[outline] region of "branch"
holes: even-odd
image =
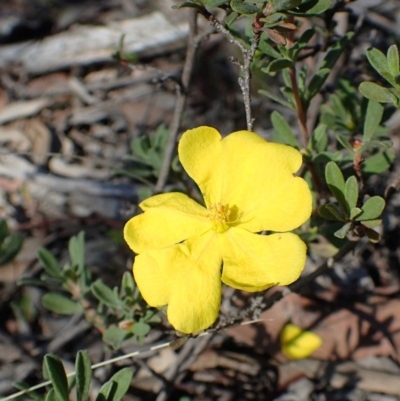
[[[247,128],[248,132],[253,130],[253,123],[254,121],[251,114],[251,92],[250,88],[251,72],[251,63],[254,57],[255,51],[256,53],[262,30],[255,24],[253,24],[253,36],[249,50],[238,40],[234,37],[228,29],[226,29],[216,17],[211,14],[207,15],[207,16],[212,25],[214,26],[217,31],[225,35],[230,43],[235,44],[240,49],[243,59],[243,63],[238,63],[242,75],[237,79],[242,92],[246,115]]]
[[[177,87],[177,99],[171,124],[169,136],[165,150],[163,162],[155,188],[156,193],[161,192],[167,181],[173,156],[176,144],[176,141],[182,116],[186,102],[188,89],[193,68],[196,51],[199,41],[197,37],[197,11],[192,8],[189,12],[189,24],[190,30],[187,51],[181,79],[181,87]]]

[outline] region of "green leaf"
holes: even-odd
[[[57,401],[69,401],[69,396],[68,383],[64,368],[62,363],[58,357],[49,353],[44,356],[44,367],[51,383],[52,383]]]
[[[320,153],[326,150],[328,143],[327,127],[325,124],[320,124],[313,132],[309,146],[310,150],[314,150],[318,153]]]
[[[77,267],[79,272],[83,272],[85,265],[85,244],[84,233],[82,230],[78,235],[71,238],[69,242],[69,253],[71,260],[72,265]]]
[[[13,386],[19,390],[27,390],[31,388],[32,387],[23,382],[15,382],[14,380],[13,385]],[[28,396],[35,401],[43,401],[43,397],[41,396],[37,393],[33,391],[29,391],[27,395]]]
[[[142,338],[146,336],[150,331],[151,327],[146,323],[140,322],[138,322],[134,324],[132,328],[132,333],[140,338]]]
[[[148,323],[160,323],[161,321],[161,319],[159,315],[157,310],[151,310],[151,309],[146,311],[145,316],[144,315],[142,319],[141,317],[141,321]]]
[[[369,157],[363,162],[362,167],[362,172],[365,174],[379,174],[384,172],[390,168],[394,161],[396,156],[393,148],[385,151],[377,153]]]
[[[261,39],[258,46],[258,50],[262,52],[264,54],[268,55],[273,58],[275,59],[279,59],[283,56],[268,42],[268,40],[264,38]]]
[[[328,203],[328,204],[320,206],[318,210],[319,215],[325,219],[329,220],[340,221],[345,221],[345,219],[343,215],[334,204]]]
[[[295,106],[291,103],[277,96],[271,92],[270,91],[261,89],[258,92],[263,95],[280,104],[289,109],[295,110]]]
[[[288,12],[289,14],[297,16],[305,16],[302,14],[306,14],[306,16],[312,16],[321,14],[329,9],[332,5],[332,1],[330,0],[311,0],[303,2],[302,3],[298,8],[298,10],[294,11],[292,10]]]
[[[351,223],[348,223],[346,224],[334,233],[334,236],[341,239],[344,239],[350,230],[351,228]]]
[[[275,131],[273,135],[274,135],[274,141],[281,143],[286,144],[299,149],[299,145],[297,140],[293,133],[291,128],[282,115],[279,112],[275,111],[271,115],[271,122]]]
[[[232,0],[230,4],[232,10],[240,14],[245,15],[251,15],[260,11],[259,7],[256,4],[247,2],[242,0]]]
[[[370,63],[377,72],[393,86],[397,86],[393,76],[390,72],[388,62],[384,54],[379,50],[375,48],[367,49],[367,57]]]
[[[82,312],[82,306],[77,302],[57,293],[52,293],[50,292],[43,295],[42,299],[42,303],[45,308],[53,312],[60,314],[66,315],[70,315]]]
[[[270,5],[271,3],[272,7],[271,13],[274,12],[284,11],[292,9],[299,6],[301,4],[302,0],[270,0]]]
[[[392,147],[393,146],[393,142],[389,139],[387,140],[372,140],[363,144],[361,147],[360,151],[363,152],[365,152],[372,149],[377,149],[382,148],[387,149]]]
[[[279,71],[293,66],[293,62],[290,60],[283,58],[279,58],[281,59],[276,59],[271,61],[266,68],[262,68],[261,70],[266,73],[271,73]]]
[[[5,240],[2,245],[0,249],[0,266],[7,263],[14,259],[21,249],[23,244],[23,239],[21,235],[17,233],[11,233]]]
[[[393,76],[397,76],[400,72],[400,64],[399,51],[397,45],[394,44],[389,47],[387,54],[387,60],[389,68],[389,70],[392,75]]]
[[[174,5],[170,8],[175,9],[185,8],[187,7],[191,8],[195,8],[199,10],[199,11],[203,11],[203,7],[200,5],[189,1],[185,1],[178,5]]]
[[[342,146],[348,150],[353,153],[354,151],[352,144],[350,143],[348,138],[346,136],[339,134],[337,134],[335,135],[338,141]]]
[[[127,337],[130,334],[125,330],[121,329],[120,327],[114,326],[105,330],[102,336],[103,341],[111,346],[116,350],[120,348],[123,342]]]
[[[332,161],[327,164],[325,171],[325,177],[329,188],[334,196],[345,211],[349,212],[347,203],[345,199],[345,183],[343,175],[339,167],[335,162]]]
[[[112,399],[112,396],[115,391],[116,385],[116,384],[110,381],[109,381],[105,383],[101,386],[101,387],[95,401],[108,401]]]
[[[299,45],[299,49],[303,49],[308,43],[315,34],[315,32],[316,32],[314,28],[311,28],[307,29],[302,33],[300,37],[297,41],[296,43]]]
[[[228,0],[200,0],[203,5],[207,8],[213,8],[218,7],[228,2],[226,1]]]
[[[87,401],[89,393],[91,381],[92,373],[91,367],[91,363],[90,359],[86,350],[78,351],[75,363],[76,379],[76,393],[77,401]]]
[[[379,126],[382,119],[384,108],[380,103],[373,101],[369,100],[367,108],[366,113],[364,124],[363,137],[364,142],[368,142],[372,139],[373,135]]]
[[[357,217],[356,220],[359,221],[370,220],[374,220],[378,219],[381,215],[385,207],[385,201],[382,197],[376,196],[374,196],[370,198],[363,204],[361,208],[362,210],[362,214]]]
[[[378,49],[374,48],[369,48],[366,53],[368,60],[371,65],[379,74],[383,76],[382,73],[389,73],[389,66],[385,55]]]
[[[362,225],[369,228],[373,228],[381,224],[382,223],[382,219],[375,219],[373,220],[368,220],[362,221]]]
[[[120,309],[122,305],[122,302],[118,295],[110,288],[106,285],[98,278],[90,287],[93,294],[99,301],[108,306],[116,309]]]
[[[124,272],[121,285],[126,295],[131,296],[132,296],[136,287],[134,282],[132,274],[129,272]]]
[[[317,95],[323,85],[328,77],[331,70],[328,68],[324,68],[317,71],[317,72],[312,78],[309,85],[308,86],[306,96],[306,102],[310,102],[313,97]]]
[[[359,87],[359,91],[361,92],[363,96],[370,100],[377,102],[386,103],[393,103],[397,107],[399,107],[399,100],[390,90],[372,82],[362,82]]]
[[[358,196],[359,193],[358,184],[357,180],[355,176],[351,176],[346,180],[344,193],[346,202],[347,202],[348,208],[350,211],[357,206]]]
[[[224,23],[228,26],[232,25],[238,18],[239,16],[239,14],[235,12],[232,12],[225,18]]]
[[[324,68],[332,69],[336,63],[346,46],[349,40],[354,36],[354,32],[347,32],[345,36],[344,36],[333,45],[327,53],[324,58],[321,65],[320,69],[326,69]]]
[[[50,389],[48,393],[46,394],[45,401],[60,401],[57,396],[54,390],[55,389]]]
[[[382,219],[374,219],[372,220],[368,220],[362,221],[362,225],[369,228],[373,228],[381,224],[382,223]]]
[[[62,274],[61,267],[58,262],[54,255],[46,249],[44,248],[40,248],[37,252],[37,256],[43,268],[49,276],[54,277],[52,278],[60,279],[62,278]]]
[[[356,217],[362,213],[362,209],[358,208],[359,207],[355,207],[351,209],[350,214],[350,219],[352,220],[356,219],[354,218]]]
[[[107,399],[107,401],[120,401],[125,394],[128,390],[133,376],[132,368],[124,368],[119,371],[111,377],[110,381],[116,385],[112,395],[112,396]]]

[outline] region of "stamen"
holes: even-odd
[[[219,202],[215,204],[212,204],[208,209],[208,216],[213,224],[213,228],[218,232],[222,232],[226,231],[229,227],[228,222],[229,224],[229,218],[232,211],[225,205],[223,205]]]

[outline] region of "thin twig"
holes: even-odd
[[[199,42],[197,39],[197,11],[193,9],[189,11],[189,24],[190,30],[187,51],[181,79],[181,88],[177,87],[177,99],[173,116],[170,128],[169,138],[166,146],[162,165],[158,179],[154,189],[156,193],[161,192],[167,181],[175,148],[177,136],[179,131],[182,116],[186,102],[188,89],[193,68],[197,47]]]
[[[253,24],[253,36],[249,50],[238,40],[233,36],[229,30],[225,28],[217,18],[210,13],[207,17],[216,30],[226,36],[229,42],[237,46],[241,51],[243,59],[243,63],[236,63],[239,65],[242,76],[238,78],[239,85],[241,89],[245,108],[247,128],[248,132],[253,130],[253,120],[251,112],[251,90],[250,86],[251,74],[251,63],[256,52],[262,31]]]

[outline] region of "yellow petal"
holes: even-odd
[[[140,253],[147,250],[164,248],[180,242],[189,238],[195,235],[199,235],[207,231],[210,227],[210,221],[206,216],[207,210],[184,194],[180,193],[169,193],[154,196],[146,200],[139,205],[145,212],[129,220],[124,227],[124,238],[132,250],[137,253]]]
[[[298,227],[310,217],[312,204],[311,193],[306,183],[302,178],[292,176],[301,167],[302,155],[295,149],[285,145],[267,142],[257,134],[247,131],[241,131],[235,132],[222,139],[215,129],[207,127],[201,127],[184,133],[179,145],[179,157],[188,174],[194,179],[199,186],[205,198],[207,205],[219,202],[239,211],[239,226],[254,232],[265,230],[280,231],[288,231]]]
[[[220,274],[221,258],[217,242],[214,238],[216,234],[210,232],[199,237],[193,238],[184,243],[167,248],[145,252],[136,257],[133,269],[135,279],[142,296],[149,305],[156,307],[168,305],[167,314],[169,322],[177,330],[186,334],[194,333],[205,329],[212,325],[218,316],[221,296],[221,285]]]
[[[186,131],[179,142],[178,151],[180,160],[187,173],[198,184],[208,206],[209,196],[213,197],[215,182],[221,180],[218,176],[220,172],[218,168],[216,168],[215,163],[221,155],[221,137],[219,133],[216,129],[204,126]]]
[[[223,261],[223,266],[222,281],[226,284],[235,288],[248,291],[261,291],[274,285],[287,285],[295,281],[300,275],[305,265],[306,257],[306,246],[297,235],[290,233],[281,233],[264,236],[248,232],[240,228],[234,227],[222,234],[219,239]]]
[[[293,359],[301,359],[309,357],[313,352],[321,346],[323,341],[320,336],[310,331],[304,331],[299,327],[293,324],[287,324],[283,329],[280,336],[281,346],[282,344],[282,351],[288,358]]]

